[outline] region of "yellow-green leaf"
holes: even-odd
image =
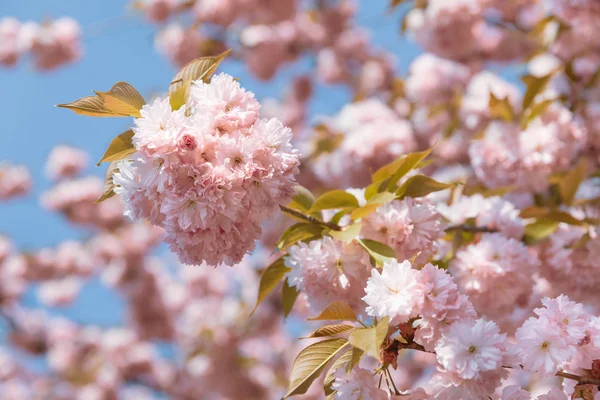
[[[583,157],[576,167],[566,173],[559,179],[551,181],[558,184],[561,199],[563,203],[569,205],[573,204],[577,190],[585,178],[586,168],[586,161]]]
[[[366,354],[379,359],[380,355],[380,348],[386,337],[388,332],[389,317],[385,317],[379,321],[375,327],[358,329],[354,330],[350,335],[348,340],[352,346],[365,352]]]
[[[522,82],[526,85],[526,91],[524,96],[522,105],[523,111],[527,110],[533,102],[535,98],[546,86],[549,82],[552,76],[550,73],[549,75],[541,77],[537,77],[532,75],[526,75],[521,78]]]
[[[489,102],[488,104],[490,115],[493,119],[498,119],[502,120],[506,122],[512,122],[514,119],[514,115],[512,107],[507,96],[501,99],[496,97],[493,92],[490,92]]]
[[[525,231],[524,240],[526,244],[535,244],[545,239],[555,232],[558,228],[559,222],[544,219],[540,219],[530,224],[525,227]]]
[[[170,94],[170,98],[169,99],[172,110],[178,110],[186,103],[189,98],[192,81],[186,81]]]
[[[259,286],[257,300],[255,306],[251,313],[252,315],[258,306],[279,283],[283,278],[291,269],[285,266],[283,257],[281,257],[265,268],[261,276]]]
[[[82,115],[98,117],[122,117],[123,115],[112,112],[105,108],[104,102],[100,97],[96,96],[89,96],[76,100],[75,102],[63,104],[58,104],[57,107],[66,108],[71,110],[78,114]]]
[[[109,162],[118,161],[136,152],[136,150],[132,142],[132,140],[134,133],[131,129],[119,135],[111,141],[110,145],[101,159],[97,164],[97,166],[104,162]]]
[[[366,239],[357,239],[357,241],[368,253],[372,259],[376,261],[376,266],[381,266],[385,263],[388,263],[394,260],[396,256],[396,254],[394,250],[385,244],[374,240]]]
[[[94,202],[99,203],[107,199],[112,197],[116,194],[114,191],[115,186],[113,180],[113,175],[120,170],[117,168],[117,162],[111,162],[108,167],[106,173],[104,183],[104,189],[103,193],[101,197]]]
[[[355,220],[362,218],[370,214],[383,204],[389,202],[393,200],[397,197],[394,193],[387,192],[383,192],[377,194],[370,198],[364,206],[354,209],[350,214],[352,219]]]
[[[333,336],[347,332],[348,332],[356,328],[352,325],[342,324],[334,324],[332,325],[326,325],[317,329],[305,338],[313,338]]]
[[[372,181],[375,182],[382,181],[393,176],[393,175],[397,176],[396,182],[414,168],[432,152],[433,147],[420,152],[412,152],[378,169],[372,176]]]
[[[585,221],[580,220],[574,217],[567,212],[559,210],[553,210],[542,207],[530,207],[523,209],[520,213],[520,218],[541,218],[561,223],[560,222],[572,225],[583,226],[581,225],[586,225]]]
[[[315,197],[313,195],[309,190],[299,184],[294,187],[295,192],[292,198],[292,202],[287,207],[298,210],[304,212],[308,212],[312,206],[315,201]]]
[[[315,343],[302,350],[295,360],[292,369],[289,387],[288,391],[284,397],[285,398],[295,395],[307,393],[306,392],[312,383],[324,370],[334,357],[344,349],[349,342],[345,339],[337,338],[339,339],[329,339]]]
[[[410,153],[402,159],[402,163],[398,167],[391,177],[387,185],[387,189],[391,191],[395,188],[398,181],[406,175],[410,171],[421,166],[424,159],[430,155],[434,148],[432,147],[421,152]]]
[[[335,301],[327,306],[317,317],[309,318],[308,321],[323,320],[331,320],[352,321],[356,321],[357,317],[355,312],[349,305],[342,301]]]
[[[419,174],[411,177],[400,187],[396,193],[397,197],[407,197],[416,198],[425,196],[431,193],[451,188],[457,184],[453,183],[445,183],[439,182],[427,176]]]
[[[276,245],[280,249],[284,249],[298,242],[306,239],[319,237],[322,234],[323,228],[322,226],[314,224],[302,222],[295,224],[290,227],[284,232],[279,240]]]
[[[187,82],[193,82],[191,81],[201,80],[205,82],[208,82],[210,78],[224,58],[232,51],[228,50],[218,56],[208,57],[204,57],[193,60],[184,66],[176,75],[172,81],[167,94],[171,95]]]
[[[282,304],[284,315],[286,318],[290,313],[297,298],[299,294],[298,290],[294,287],[289,285],[287,278],[282,287]]]
[[[359,234],[361,229],[361,222],[356,222],[351,225],[344,227],[342,231],[330,231],[329,234],[334,238],[338,240],[346,242],[350,242],[356,238]]]
[[[141,116],[139,111],[146,103],[144,99],[136,89],[131,85],[125,82],[118,82],[107,92],[95,92],[97,96],[102,98],[105,109],[116,114],[126,116],[130,116],[138,118]]]
[[[331,209],[351,208],[355,208],[359,206],[358,201],[355,196],[343,190],[334,190],[325,193],[317,198],[311,208],[309,212],[312,213],[324,210]]]

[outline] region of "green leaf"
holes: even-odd
[[[101,159],[97,164],[99,166],[104,162],[118,161],[136,152],[136,150],[132,142],[132,140],[134,133],[131,129],[119,135],[114,139],[111,142],[108,148]]]
[[[375,182],[382,181],[389,178],[392,184],[396,184],[396,182],[421,163],[426,157],[430,155],[434,148],[432,147],[421,152],[412,152],[382,167],[375,172],[372,177],[372,181]]]
[[[365,352],[366,354],[378,359],[380,358],[380,349],[387,335],[388,331],[389,317],[385,317],[378,322],[375,327],[359,329],[354,330],[350,335],[348,341],[352,346]]]
[[[514,115],[512,107],[507,96],[501,99],[497,98],[491,90],[488,104],[490,115],[493,119],[499,119],[511,123],[514,119]]]
[[[285,266],[283,257],[280,257],[270,265],[264,269],[261,276],[259,286],[257,300],[251,314],[252,315],[258,306],[279,283],[283,278],[291,269]]]
[[[131,116],[137,118],[141,117],[139,110],[146,104],[146,102],[139,92],[131,85],[125,82],[118,82],[107,92],[95,92],[97,96],[101,98],[106,109],[116,114],[126,116]]]
[[[532,75],[526,75],[521,78],[522,82],[526,85],[526,91],[524,96],[522,105],[523,111],[527,110],[533,102],[535,98],[546,86],[549,82],[552,76],[550,73],[549,75],[542,77],[536,77]]]
[[[287,207],[298,210],[304,212],[308,212],[312,206],[315,200],[315,198],[309,190],[304,187],[300,185],[296,185],[294,189],[295,192],[292,198],[292,202]]]
[[[341,231],[330,231],[329,234],[334,238],[338,240],[346,242],[350,242],[356,238],[359,234],[361,229],[361,222],[358,222],[346,227]]]
[[[188,82],[192,82],[197,80],[201,80],[208,83],[210,78],[224,58],[232,51],[228,50],[218,56],[208,57],[204,57],[193,60],[187,64],[176,74],[169,87],[168,94],[171,95]]]
[[[287,278],[282,287],[282,304],[284,313],[284,317],[287,317],[290,313],[297,298],[300,292],[294,287],[289,285]]]
[[[309,388],[312,383],[324,370],[331,361],[349,342],[345,339],[337,338],[339,339],[329,339],[315,343],[302,350],[295,360],[292,369],[289,387],[288,391],[284,397],[287,398],[293,395],[304,394]]]
[[[356,321],[357,317],[355,311],[348,305],[342,301],[335,301],[327,306],[317,317],[308,318],[309,321],[322,320],[329,320],[352,321]]]
[[[326,325],[319,328],[305,338],[315,338],[333,336],[343,333],[348,332],[355,329],[355,327],[351,325],[343,324],[335,324],[331,325]]]
[[[318,212],[324,210],[331,209],[354,208],[358,207],[359,205],[358,201],[355,196],[343,190],[334,190],[325,193],[317,198],[308,213]]]
[[[585,179],[586,167],[586,161],[583,157],[576,167],[569,171],[560,178],[551,182],[556,184],[557,182],[562,202],[568,205],[572,205],[577,191],[581,183]]]
[[[555,232],[558,228],[559,222],[544,219],[540,219],[526,226],[525,229],[524,242],[529,245],[535,244],[547,238]]]
[[[111,162],[108,167],[106,173],[104,183],[104,189],[103,193],[101,197],[95,201],[95,204],[99,203],[112,197],[116,194],[114,191],[115,185],[113,181],[113,175],[120,170],[117,168],[117,162]]]
[[[374,240],[366,239],[357,239],[357,241],[369,254],[376,262],[376,266],[382,266],[384,263],[388,263],[394,260],[396,256],[396,252],[391,248],[385,244]]]
[[[400,187],[396,193],[397,196],[401,198],[406,197],[416,198],[425,196],[431,193],[451,188],[457,184],[453,183],[445,183],[439,182],[427,176],[419,174],[411,177]]]
[[[397,182],[402,178],[409,172],[414,169],[419,167],[422,163],[424,159],[430,155],[434,148],[432,147],[421,152],[410,153],[402,159],[402,163],[398,167],[398,169],[394,172],[389,181],[387,187],[388,190],[393,190],[396,186]]]
[[[295,224],[290,227],[284,232],[279,240],[276,245],[280,249],[284,249],[296,243],[307,239],[319,237],[323,231],[323,227],[318,225],[303,222]]]
[[[397,197],[395,194],[387,192],[383,192],[375,195],[370,199],[367,202],[364,206],[357,208],[351,212],[351,218],[354,220],[365,217],[373,212],[384,203],[387,203],[393,200]]]

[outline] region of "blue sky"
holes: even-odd
[[[66,239],[86,237],[87,232],[70,226],[59,215],[45,212],[39,205],[39,195],[51,185],[44,177],[44,165],[47,155],[54,146],[60,143],[85,149],[92,155],[93,161],[98,160],[113,137],[129,128],[132,121],[128,118],[92,118],[77,115],[67,110],[55,108],[55,104],[68,102],[91,94],[92,90],[107,90],[118,81],[126,81],[132,84],[147,98],[166,89],[176,69],[155,52],[153,45],[155,27],[144,22],[141,16],[127,10],[127,2],[116,0],[91,1],[87,0],[0,0],[0,17],[13,16],[23,21],[72,16],[83,26],[85,54],[79,62],[50,73],[36,72],[25,58],[13,69],[0,68],[0,107],[2,118],[0,129],[0,159],[26,165],[31,170],[34,181],[34,191],[27,198],[0,204],[0,232],[9,235],[20,249],[26,250],[55,245]],[[399,69],[405,73],[408,62],[419,52],[414,45],[408,44],[398,33],[398,13],[388,16],[384,10],[387,0],[361,0],[360,23],[370,28],[377,46],[393,50],[398,60]],[[95,280],[85,288],[75,304],[66,308],[50,310],[53,314],[62,314],[81,322],[110,326],[120,322],[124,319],[123,304],[119,298]],[[304,59],[295,66],[286,68],[271,82],[261,82],[251,78],[240,63],[226,61],[219,69],[239,78],[243,86],[255,92],[259,98],[276,97],[283,93],[290,76],[312,69],[313,61]],[[335,113],[348,98],[348,93],[340,87],[318,87],[310,108],[311,116]],[[28,306],[37,306],[37,298],[31,292],[23,301]],[[104,169],[90,165],[89,172],[100,176],[104,176]]]

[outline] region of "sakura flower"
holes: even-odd
[[[395,250],[399,260],[410,259],[420,252],[415,260],[418,264],[428,259],[434,251],[434,242],[443,236],[443,227],[440,216],[435,210],[434,206],[425,200],[420,200],[408,198],[383,204],[374,212],[363,218],[361,232],[363,237],[385,243]]]
[[[471,379],[479,377],[480,372],[487,371],[492,371],[502,367],[503,351],[506,340],[505,335],[501,335],[498,328],[494,322],[479,319],[475,321],[459,322],[453,324],[442,333],[442,337],[438,342],[435,348],[438,361],[445,370],[455,373],[463,379]]]
[[[46,166],[46,174],[52,179],[57,180],[71,177],[76,175],[81,172],[88,162],[88,155],[84,151],[63,145],[59,145],[52,150],[48,158]]]
[[[411,263],[406,260],[401,263],[394,260],[389,263],[384,264],[381,274],[374,268],[371,272],[371,276],[367,281],[367,285],[365,289],[366,295],[363,299],[368,306],[366,309],[367,314],[378,318],[389,317],[394,325],[405,322],[419,314],[422,304],[423,289],[417,280],[418,272],[412,268]]]
[[[259,120],[259,105],[252,93],[246,91],[229,75],[221,74],[213,77],[210,83],[194,82],[188,103],[178,110],[172,110],[168,97],[158,99],[141,109],[141,117],[135,120],[133,143],[138,151],[131,159],[119,162],[119,171],[114,174],[115,191],[121,195],[127,204],[126,215],[135,218],[147,218],[155,225],[165,227],[167,234],[166,240],[183,263],[198,264],[205,261],[213,265],[223,263],[236,264],[252,249],[261,232],[260,223],[275,213],[280,205],[286,204],[293,193],[293,184],[299,161],[298,153],[289,143],[293,134],[277,120]]]
[[[383,390],[378,388],[372,372],[355,366],[348,375],[343,368],[338,370],[335,375],[335,380],[332,385],[332,389],[335,390],[335,399],[346,400],[362,399],[367,400],[384,400],[388,399],[387,393]]]

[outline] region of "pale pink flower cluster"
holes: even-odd
[[[443,57],[456,60],[470,61],[475,60],[513,61],[528,55],[534,48],[534,43],[526,36],[490,23],[486,20],[486,13],[496,5],[498,10],[502,13],[503,21],[528,24],[525,16],[532,11],[532,1],[513,2],[508,6],[501,1],[459,0],[450,2],[443,0],[431,0],[424,8],[416,7],[407,15],[407,27],[409,32],[426,50]]]
[[[449,274],[428,263],[420,270],[413,269],[411,263],[406,260],[401,263],[394,261],[384,264],[382,271],[372,270],[365,289],[366,294],[363,299],[367,305],[366,311],[368,315],[379,318],[390,317],[391,323],[395,325],[407,322],[412,319],[418,319],[416,325],[415,340],[421,344],[427,349],[432,350],[436,342],[440,339],[442,330],[456,322],[477,316],[472,305],[465,296],[459,293],[458,288]]]
[[[343,134],[341,142],[332,152],[321,154],[312,164],[313,171],[325,185],[335,182],[338,187],[346,188],[351,187],[364,187],[370,183],[371,173],[388,163],[411,151],[416,150],[417,145],[410,124],[406,121],[399,118],[392,110],[379,100],[374,98],[347,105],[332,120],[325,122],[332,134]]]
[[[439,213],[435,211],[435,206],[425,199],[415,199],[407,197],[402,200],[397,200],[384,204],[362,219],[361,233],[363,237],[385,243],[395,250],[399,260],[411,259],[416,256],[415,261],[419,263],[426,262],[434,252],[434,243],[444,235],[444,226]]]
[[[274,214],[279,206],[287,203],[293,194],[294,176],[298,172],[299,156],[290,143],[292,132],[275,119],[259,119],[259,104],[252,93],[246,91],[229,75],[221,74],[213,77],[210,84],[198,81],[193,84],[188,103],[178,110],[172,110],[168,97],[158,99],[141,110],[141,117],[135,120],[133,143],[138,151],[131,160],[121,161],[113,178],[117,191],[127,203],[126,215],[132,218],[145,218],[155,225],[164,227],[167,233],[167,241],[183,263],[199,264],[203,261],[213,265],[222,263],[235,264],[253,247],[261,232],[260,224]]]
[[[567,296],[561,295],[554,299],[546,298],[542,300],[543,308],[537,308],[533,311],[538,316],[527,319],[521,328],[517,330],[515,336],[523,367],[527,371],[536,372],[542,375],[553,375],[560,370],[576,371],[581,368],[590,369],[592,365],[592,361],[600,358],[600,321],[586,312],[583,305],[570,300]]]
[[[353,400],[357,399],[374,400],[385,400],[389,399],[388,394],[383,390],[377,387],[376,378],[371,371],[363,369],[359,367],[354,367],[348,375],[342,368],[336,372],[336,378],[332,386],[332,390],[335,390],[335,394],[334,399],[343,400]]]
[[[598,284],[598,247],[599,241],[597,229],[587,229],[583,227],[564,224],[560,224],[556,232],[550,236],[549,240],[539,245],[541,263],[540,274],[550,285],[550,295],[555,296],[564,293],[573,299],[598,306],[599,302],[595,300],[594,294]]]
[[[134,5],[137,8],[142,9],[146,17],[149,21],[159,23],[164,21],[167,19],[183,5],[183,1],[179,0],[137,0]]]
[[[489,187],[515,185],[524,190],[541,191],[547,187],[547,179],[550,174],[566,169],[586,146],[587,133],[584,127],[577,118],[567,109],[557,104],[553,104],[538,118],[531,122],[523,132],[517,125],[493,121],[486,130],[483,139],[473,141],[469,149],[471,162],[477,177]]]
[[[31,188],[32,180],[29,170],[23,165],[18,165],[6,162],[2,162],[0,165],[0,200],[8,200],[28,194]]]
[[[27,53],[32,57],[35,68],[42,71],[53,70],[61,66],[75,62],[80,58],[82,53],[81,40],[81,29],[77,21],[66,16],[44,24],[39,24],[32,22],[22,23],[13,18],[0,18],[0,65],[9,66],[15,65],[21,56]]]
[[[46,163],[46,175],[53,180],[60,180],[73,177],[80,174],[87,165],[89,158],[87,153],[79,149],[63,145],[58,145],[52,149]]]
[[[42,194],[40,201],[41,205],[47,210],[58,212],[62,213],[69,221],[79,224],[98,227],[104,227],[108,228],[118,226],[124,222],[123,211],[123,203],[121,199],[115,196],[99,203],[95,202],[103,195],[103,180],[97,177],[89,176],[90,177],[77,178],[60,181],[53,187]]]
[[[466,88],[471,76],[471,71],[466,65],[446,59],[442,58],[430,53],[424,53],[416,58],[410,65],[409,74],[405,84],[406,97],[412,102],[417,102],[421,105],[432,105],[450,101],[452,97],[463,92]]]
[[[364,283],[369,275],[371,268],[368,254],[356,243],[347,244],[335,240],[330,237],[325,238],[307,243],[302,242],[291,247],[288,251],[289,255],[284,258],[285,264],[291,270],[288,275],[289,284],[305,294],[309,306],[313,312],[320,312],[328,305],[335,301],[343,301],[358,311],[364,310],[364,304],[361,299],[364,295]]]
[[[510,312],[519,306],[524,307],[528,305],[530,292],[533,285],[533,277],[539,266],[539,261],[521,242],[512,238],[508,238],[499,233],[485,233],[477,243],[470,244],[458,250],[455,257],[450,263],[449,270],[461,291],[467,295],[479,313],[490,317],[497,318]]]
[[[224,46],[217,42],[212,42],[203,35],[202,32],[196,29],[189,29],[177,23],[170,23],[158,32],[154,41],[157,52],[169,60],[173,64],[181,67],[196,58],[221,53],[226,50]]]

